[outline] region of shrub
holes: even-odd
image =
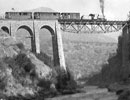
[[[25,48],[23,44],[24,43],[17,43],[16,46],[21,50],[25,50]]]
[[[3,59],[0,59],[0,90],[4,90],[7,83],[6,80],[7,76],[6,72],[7,64],[4,63]]]
[[[38,84],[41,85],[39,84],[43,83],[48,87],[48,85],[49,84],[53,83],[56,85],[56,89],[61,93],[65,94],[68,93],[72,93],[76,92],[77,85],[76,81],[75,81],[73,76],[68,67],[67,68],[67,72],[65,72],[62,68],[61,70],[60,66],[53,66],[53,62],[51,58],[52,57],[50,57],[44,53],[42,52],[39,54],[35,54],[37,58],[44,62],[46,65],[50,66],[53,70],[53,76],[51,80],[51,83],[48,82],[47,81],[48,84],[46,84],[45,83],[46,82],[42,81]]]
[[[31,81],[32,84],[33,80],[29,79],[32,77],[33,78],[37,77],[35,76],[35,72],[31,73],[29,72],[32,72],[33,68],[34,70],[34,65],[32,64],[30,60],[27,56],[27,55],[23,53],[19,53],[18,55],[13,57],[13,58],[8,57],[4,58],[4,60],[12,70],[12,74],[15,79],[20,83],[23,85],[25,85],[25,86],[30,84]],[[30,80],[30,81],[29,83],[28,80]]]
[[[62,69],[60,67],[56,67],[55,69],[57,73],[58,74],[56,78],[57,80],[57,82],[56,87],[59,92],[63,94],[73,93],[77,92],[76,89],[77,89],[77,85],[76,81],[75,81],[73,76],[69,69],[68,68],[67,66],[67,72],[66,72]]]

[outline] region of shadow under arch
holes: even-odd
[[[50,26],[46,25],[43,26],[39,29],[41,30],[42,29],[46,29],[51,33],[52,43],[53,59],[53,64],[54,66],[58,66],[59,64],[59,58],[58,49],[57,38],[57,34],[56,34],[54,29]]]
[[[24,29],[28,31],[30,36],[28,37],[24,37],[26,38],[30,38],[31,42],[31,51],[34,52],[36,51],[35,42],[35,40],[33,32],[31,28],[25,25],[20,26],[17,30],[18,31],[20,29]]]
[[[44,29],[44,28],[50,31],[51,35],[54,35],[56,33],[54,31],[50,26],[46,25],[44,26],[43,26],[39,29]]]
[[[9,34],[10,34],[9,29],[7,26],[2,26],[1,29],[5,32]]]

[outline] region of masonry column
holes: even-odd
[[[15,21],[10,21],[10,33],[12,38],[16,41],[16,38],[17,26]]]
[[[65,58],[64,57],[63,46],[61,33],[60,26],[61,25],[57,22],[59,21],[56,21],[55,26],[55,33],[57,37],[57,41],[58,51],[59,61],[60,67],[64,69],[66,71]]]
[[[36,22],[34,20],[33,24],[34,36],[35,41],[36,53],[40,53],[40,45],[39,32],[39,28],[37,26],[36,24],[35,26]]]

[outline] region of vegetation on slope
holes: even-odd
[[[69,35],[69,33],[64,33],[63,36],[64,51],[65,55],[66,63],[69,67],[70,65],[70,69],[73,73],[76,80],[85,77],[89,77],[101,71],[103,65],[108,63],[108,60],[109,56],[115,53],[116,53],[117,44],[116,41],[111,38],[107,37],[109,38],[103,36],[99,34],[95,35],[87,34],[73,34],[73,33]],[[71,37],[72,35],[73,37],[73,38]],[[98,39],[97,37],[98,35]],[[71,38],[73,39],[70,39]]]
[[[76,90],[77,84],[74,80],[81,79],[86,79],[84,80],[88,82],[87,83],[92,85],[93,83],[97,85],[106,85],[109,83],[113,83],[119,81],[123,79],[122,74],[121,60],[120,49],[121,44],[120,42],[118,48],[117,53],[116,55],[117,43],[115,40],[99,35],[88,35],[86,34],[82,35],[78,34],[74,35],[74,34],[70,35],[64,34],[63,37],[63,42],[65,55],[66,63],[68,68],[68,72],[66,76],[66,74],[63,70],[59,69],[59,66],[58,66],[54,68],[53,65],[52,57],[52,53],[48,53],[51,55],[44,54],[46,53],[41,52],[41,54],[35,54],[30,53],[26,50],[25,50],[24,46],[20,44],[16,45],[12,41],[11,47],[6,41],[5,43],[1,45],[5,52],[9,51],[7,50],[12,50],[13,55],[10,55],[10,53],[2,53],[6,55],[4,55],[0,57],[4,57],[1,61],[1,68],[8,68],[10,69],[5,71],[10,71],[10,77],[8,78],[3,77],[5,78],[3,79],[10,79],[11,76],[14,83],[11,84],[16,84],[16,87],[13,85],[13,88],[18,88],[17,93],[21,94],[24,89],[24,94],[27,93],[34,93],[35,96],[29,96],[30,99],[35,98],[42,97],[39,100],[46,97],[53,96],[61,94],[72,93],[77,92]],[[47,66],[45,68],[50,69],[51,73],[48,74],[46,78],[42,79],[40,74],[36,73],[38,71],[38,66]],[[4,87],[2,81],[0,87],[3,87],[3,91],[7,86],[5,80]],[[23,94],[19,96],[16,96],[21,98],[21,96],[24,98],[28,96],[22,96]],[[45,74],[45,72],[43,68],[42,72]],[[10,49],[6,48],[5,47],[10,47]],[[30,90],[34,92],[27,91]],[[8,67],[3,67],[3,66],[7,66]],[[10,89],[8,90],[12,90],[14,89]],[[48,51],[50,50],[45,50]],[[40,92],[39,90],[40,87]]]
[[[0,48],[1,51],[3,50],[3,52],[1,52],[0,65],[0,99],[19,100],[19,99],[22,100],[26,99],[30,100],[34,99],[42,100],[47,97],[50,97],[61,94],[72,93],[76,92],[76,87],[77,85],[70,73],[68,69],[68,71],[67,73],[62,70],[59,66],[55,67],[54,68],[53,63],[50,57],[47,55],[43,53],[39,54],[34,54],[29,51],[25,49],[24,45],[21,43],[16,43],[11,37],[7,35],[4,39],[2,36],[1,40],[0,45],[2,48]]]

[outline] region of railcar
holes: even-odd
[[[53,12],[32,12],[34,13],[30,12],[6,12],[5,15],[5,19],[9,19],[20,20],[32,19],[36,19],[37,21],[37,19],[44,20],[48,20],[63,19],[80,19],[80,13],[69,13],[63,12],[65,13]]]
[[[21,20],[32,19],[33,15],[32,16],[32,12],[5,12],[5,19],[10,19]]]
[[[80,13],[61,13],[61,14],[60,18],[63,19],[80,19]]]
[[[60,13],[58,12],[34,12],[34,19],[47,20],[52,20],[59,19],[60,15]]]

